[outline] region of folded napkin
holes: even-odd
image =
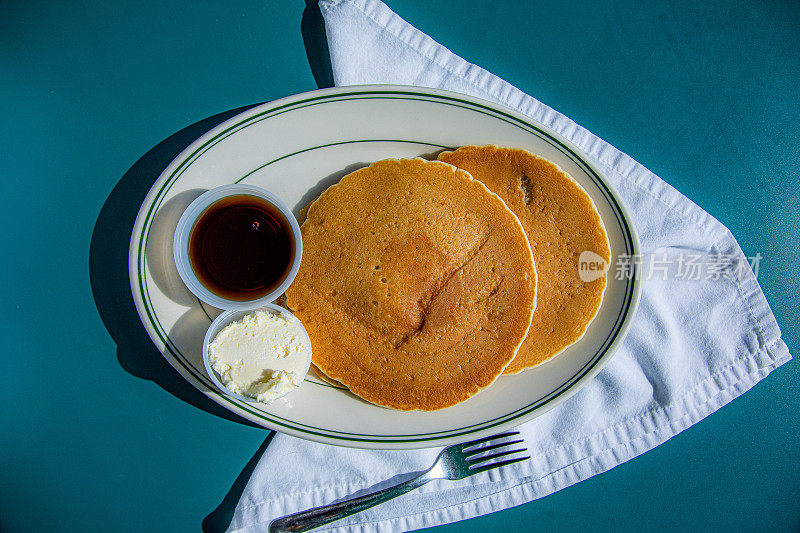
[[[562,115],[476,65],[468,63],[407,23],[378,0],[321,0],[320,6],[325,22],[336,85],[379,83],[408,84],[453,90],[497,102],[522,113],[568,138],[605,172],[631,211],[641,239],[645,279],[639,309],[627,339],[599,375],[571,398],[548,413],[520,427],[533,460],[457,482],[435,482],[395,500],[327,526],[324,530],[359,531],[392,531],[416,529],[461,520],[528,502],[607,470],[653,448],[708,415],[746,391],[791,357],[777,324],[744,254],[728,229],[643,166]],[[278,434],[260,459],[234,513],[230,530],[265,532],[271,519],[385,485],[384,480],[401,481],[399,474],[426,469],[438,453],[437,449],[414,451],[365,451],[318,444]]]

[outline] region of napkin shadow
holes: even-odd
[[[259,460],[275,436],[275,432],[270,432],[268,436],[245,466],[238,476],[218,507],[203,519],[202,524],[202,531],[205,533],[214,533],[226,531],[232,519],[235,508]]]
[[[318,88],[334,87],[334,81],[327,38],[323,19],[317,0],[306,0],[306,4],[301,21],[301,32],[308,61]]]
[[[257,427],[256,425],[228,411],[205,396],[176,372],[155,347],[143,326],[134,305],[128,277],[128,249],[132,228],[140,206],[152,185],[161,173],[178,154],[201,135],[222,122],[253,106],[248,105],[209,117],[184,128],[160,142],[139,159],[120,179],[105,202],[97,218],[92,234],[89,253],[89,277],[94,301],[104,325],[117,346],[116,355],[119,363],[126,372],[138,378],[150,380],[171,394],[195,407],[225,419]],[[183,198],[177,202],[185,202],[189,198]],[[167,281],[159,279],[162,284]]]

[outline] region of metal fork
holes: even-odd
[[[515,444],[523,443],[523,439],[507,440],[520,434],[516,431],[512,431],[444,448],[430,468],[411,479],[396,485],[372,493],[329,505],[314,508],[277,519],[271,522],[269,529],[270,533],[289,532],[304,532],[362,511],[407,493],[435,479],[459,480],[486,471],[529,459],[529,456],[508,458],[500,461],[496,460],[513,454],[527,452],[526,448],[522,446],[512,449],[504,449]],[[490,450],[495,452],[489,455],[482,455]]]

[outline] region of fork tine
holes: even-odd
[[[480,453],[486,452],[494,449],[524,442],[523,438],[518,440],[503,442],[499,443],[488,446],[477,448],[464,453],[467,458],[468,458]]]
[[[503,433],[466,442],[459,445],[462,451],[469,447],[473,446],[493,440],[512,436],[519,435],[519,431],[508,431],[510,432]]]
[[[522,461],[530,459],[530,455],[525,457],[522,457],[503,461],[471,469],[471,474],[482,472],[489,470],[516,463]]]
[[[517,449],[505,451],[497,453],[487,456],[468,460],[469,465],[473,465],[478,464],[490,460],[515,453],[525,452],[528,450],[525,448],[520,448],[522,449]]]

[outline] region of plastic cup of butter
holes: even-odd
[[[254,309],[241,309],[225,311],[214,320],[208,329],[204,338],[202,354],[204,366],[209,377],[215,386],[227,395],[238,400],[248,402],[258,401],[257,398],[235,392],[226,386],[214,367],[211,359],[209,347],[219,333],[232,323],[239,321],[248,315],[257,313],[261,311],[282,316],[293,325],[297,327],[298,340],[303,349],[294,353],[290,353],[285,357],[291,357],[296,359],[293,366],[301,383],[309,371],[312,358],[312,351],[310,338],[300,320],[287,310],[274,304],[267,304]],[[282,398],[297,388],[293,387],[271,397],[270,401]]]

